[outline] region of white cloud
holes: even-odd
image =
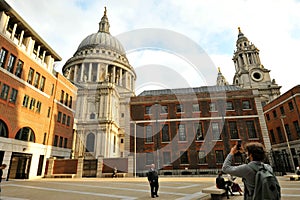
[[[263,65],[271,71],[271,78],[276,79],[277,83],[283,86],[281,91],[284,92],[299,83],[298,74],[298,48],[300,44],[300,3],[295,0],[234,0],[230,1],[214,0],[200,0],[196,1],[190,0],[167,0],[161,1],[149,0],[145,1],[135,0],[125,0],[121,1],[113,0],[101,2],[97,1],[67,0],[54,0],[50,2],[45,0],[6,0],[44,39],[62,56],[63,60],[60,64],[61,67],[73,54],[82,40],[88,35],[97,31],[99,22],[103,14],[103,7],[107,6],[112,36],[128,31],[141,28],[157,28],[168,29],[183,34],[196,42],[210,55],[216,66],[218,66],[231,84],[234,73],[234,66],[231,59],[234,51],[237,37],[237,27],[240,26],[246,37],[260,49],[260,57]],[[168,64],[162,60],[162,65]]]

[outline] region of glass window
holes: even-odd
[[[17,90],[13,88],[12,89],[12,90],[9,101],[11,103],[15,103],[17,98],[18,90]]]
[[[226,102],[226,110],[234,110],[233,104],[230,100],[229,102]]]
[[[1,99],[6,100],[7,100],[8,95],[10,87],[8,85],[4,84],[3,84],[0,96]]]
[[[287,124],[283,125],[285,126],[285,129],[287,134],[288,140],[292,140],[292,137],[289,125]]]
[[[60,101],[62,104],[64,99],[64,94],[65,94],[64,90],[61,90],[61,94]]]
[[[180,158],[181,164],[189,164],[188,153],[187,151],[181,152],[183,151],[180,152],[181,156]]]
[[[67,116],[67,124],[65,125],[70,126],[70,122],[71,120],[70,116]]]
[[[272,113],[273,113],[273,117],[276,118],[277,118],[277,114],[276,110],[273,110]]]
[[[232,139],[237,139],[239,138],[237,124],[235,121],[231,121],[230,123],[229,121],[229,130],[231,138]]]
[[[212,112],[217,111],[216,103],[212,102],[213,103],[209,103],[209,111]]]
[[[90,115],[90,119],[95,119],[95,115],[96,117],[95,113],[91,113]]]
[[[193,104],[192,106],[193,112],[200,112],[199,104]]]
[[[202,127],[202,123],[200,122],[198,123],[194,123],[194,130],[196,134],[195,133],[196,137],[196,141],[204,140],[204,137]]]
[[[171,165],[171,153],[169,152],[163,152],[163,164],[166,165]]]
[[[153,142],[153,136],[152,127],[153,126],[149,125],[147,126],[146,127],[146,142]]]
[[[42,104],[40,101],[37,101],[36,110],[37,113],[40,113],[41,112],[41,108]]]
[[[216,157],[216,163],[223,163],[224,161],[224,157],[223,150],[217,150],[215,151]]]
[[[298,121],[293,121],[294,127],[297,133],[298,137],[300,137],[300,127]]]
[[[243,100],[242,103],[242,108],[245,109],[251,109],[250,101],[248,100]]]
[[[179,141],[186,141],[186,136],[185,125],[183,124],[178,124],[178,129],[179,137]]]
[[[177,104],[176,107],[176,112],[179,113],[184,112],[184,108],[183,105],[179,104]]]
[[[169,142],[170,141],[169,134],[169,125],[168,124],[164,124],[163,126],[162,124],[162,142]]]
[[[27,108],[28,107],[29,97],[28,95],[24,95],[23,102],[22,104],[24,108],[25,106]]]
[[[34,72],[34,69],[30,68],[28,74],[27,82],[30,84],[32,84]]]
[[[58,135],[55,135],[54,139],[53,146],[57,146],[58,144]]]
[[[42,91],[44,91],[45,83],[46,79],[43,75],[41,78],[40,85],[39,89]]]
[[[6,58],[8,51],[2,48],[0,51],[0,67],[4,68],[4,64],[6,60]]]
[[[72,108],[72,96],[70,96],[69,99],[69,108]]]
[[[13,73],[14,69],[14,65],[16,57],[15,56],[11,54],[8,61],[7,70],[8,71],[11,73]]]
[[[281,105],[280,110],[281,115],[284,115],[285,113],[284,107],[282,106]]]
[[[219,124],[215,122],[212,123],[212,128],[213,140],[220,140],[221,138],[220,137]]]
[[[25,128],[21,128],[17,133],[15,137],[15,139],[25,141],[35,142],[35,135],[32,129],[28,127],[23,127]]]
[[[284,140],[282,132],[280,127],[278,127],[276,128],[279,139],[280,142],[283,142]]]
[[[146,106],[145,109],[145,114],[147,115],[151,114],[151,106]]]
[[[198,164],[206,164],[207,163],[206,159],[206,155],[205,151],[198,151]]]
[[[58,111],[57,122],[61,122],[62,114],[63,113],[59,112]]]
[[[294,110],[294,107],[292,102],[290,102],[288,103],[289,109],[290,111]]]
[[[64,140],[64,148],[67,148],[68,140],[66,137]]]
[[[19,59],[15,73],[16,76],[20,78],[22,77],[22,74],[24,62],[20,60]]]
[[[154,157],[152,152],[148,153],[146,153],[146,165],[150,165],[154,163]]]
[[[34,110],[36,102],[37,101],[33,98],[32,97],[30,103],[29,108],[30,110]]]
[[[254,123],[254,121],[246,121],[247,131],[248,129],[248,134],[249,138],[257,138],[257,135]]]
[[[70,94],[66,93],[65,98],[65,103],[64,103],[67,107],[68,105],[69,95]]]
[[[163,105],[162,107],[161,105],[161,113],[163,114],[167,114],[168,112],[168,106],[167,105]]]
[[[87,136],[86,145],[86,152],[94,152],[95,148],[95,135],[93,133],[89,133]]]
[[[275,144],[276,142],[276,140],[273,129],[271,131],[270,129],[271,142]]]
[[[269,122],[270,119],[270,115],[268,114],[266,114],[266,117]]]
[[[3,122],[0,118],[0,137],[8,137],[8,130],[7,126],[4,121]]]
[[[62,124],[65,124],[66,122],[66,114],[64,114],[63,113]]]

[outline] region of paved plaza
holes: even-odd
[[[2,200],[97,200],[108,200],[119,199],[123,200],[128,199],[152,199],[150,196],[149,186],[146,177],[139,177],[137,178],[104,178],[98,179],[94,178],[72,179],[50,179],[28,180],[12,180],[2,182]],[[160,177],[160,182],[159,197],[155,199],[193,200],[210,200],[209,195],[201,193],[201,189],[210,186],[214,185],[215,177]],[[282,190],[282,199],[295,200],[300,198],[300,181],[291,181],[284,177],[278,177]],[[229,198],[235,200],[243,198],[238,195]]]

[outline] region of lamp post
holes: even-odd
[[[295,167],[293,157],[290,146],[289,141],[286,130],[285,125],[284,127],[284,122],[283,118],[287,117],[284,115],[283,115],[280,117],[281,121],[285,136],[288,149],[290,155],[291,157],[292,169],[295,173]]]
[[[135,156],[134,161],[134,176],[136,179],[136,158],[137,160],[136,152],[137,154],[136,149],[137,144],[136,137],[136,123],[134,120],[134,158]]]

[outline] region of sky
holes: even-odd
[[[271,79],[275,79],[277,84],[281,86],[281,94],[299,84],[299,69],[300,25],[300,0],[231,0],[227,1],[221,0],[142,0],[50,0],[6,0],[10,5],[63,59],[56,66],[57,71],[61,72],[62,67],[68,59],[72,57],[82,40],[89,35],[98,31],[98,24],[103,15],[104,7],[107,6],[107,14],[110,25],[110,33],[118,38],[124,36],[131,38],[141,30],[156,30],[157,34],[148,33],[153,41],[158,40],[158,44],[153,44],[149,49],[143,40],[141,45],[142,48],[128,49],[127,45],[132,45],[127,41],[124,45],[130,63],[137,72],[138,91],[147,88],[151,89],[151,83],[157,88],[180,87],[190,86],[195,87],[214,84],[216,82],[217,68],[220,67],[221,71],[229,83],[232,84],[235,71],[232,59],[238,34],[238,27],[240,27],[245,36],[259,49],[261,62],[270,72]],[[157,69],[168,69],[156,77],[146,71],[151,67]],[[196,47],[194,52],[189,51],[189,56],[181,50],[191,46]],[[164,46],[162,40],[169,41],[175,46]],[[207,74],[208,71],[216,76],[213,78]],[[190,54],[200,54],[196,59]],[[158,74],[156,70],[152,73]],[[152,81],[151,77],[155,77]]]

